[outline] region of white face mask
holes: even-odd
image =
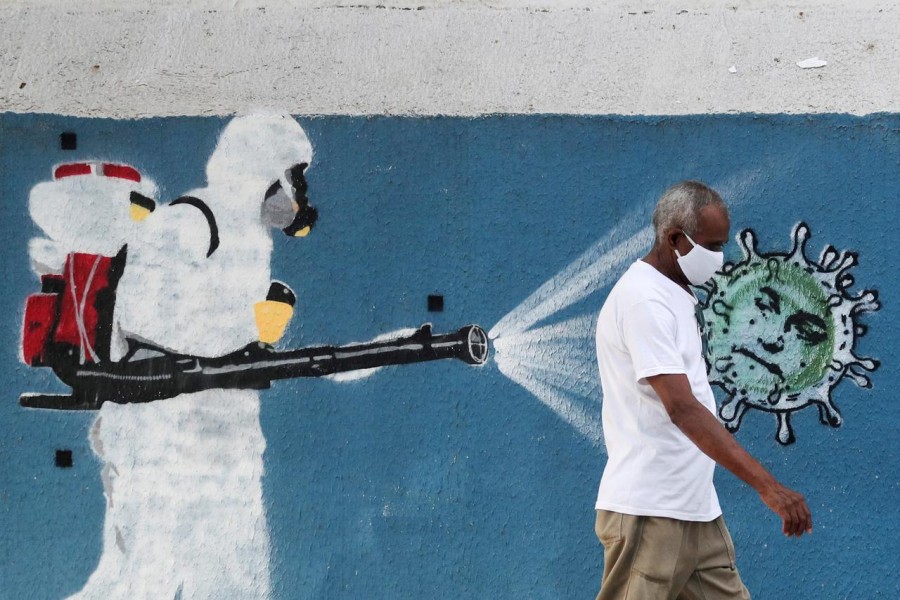
[[[724,253],[711,251],[693,241],[685,232],[685,236],[693,247],[684,257],[675,249],[678,264],[685,276],[692,285],[697,286],[704,284],[718,271],[722,268],[724,261]]]

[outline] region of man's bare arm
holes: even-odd
[[[783,533],[788,536],[799,536],[812,531],[812,520],[810,511],[803,496],[782,485],[729,434],[716,417],[695,398],[685,374],[664,374],[646,378],[648,382],[660,398],[674,424],[702,451],[756,490],[763,502],[783,520]]]

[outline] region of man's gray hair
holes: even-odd
[[[696,231],[699,215],[702,209],[710,205],[717,205],[727,210],[723,200],[717,192],[707,185],[699,181],[687,180],[676,184],[668,188],[660,198],[653,213],[652,222],[655,232],[657,243],[662,243],[665,230],[672,228],[680,228],[691,237]]]

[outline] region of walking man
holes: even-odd
[[[724,522],[712,480],[716,462],[753,487],[764,503],[782,519],[784,535],[799,536],[812,530],[812,519],[804,497],[782,485],[743,448],[715,417],[715,400],[707,378],[697,300],[688,286],[705,284],[724,263],[722,249],[729,239],[730,222],[727,208],[718,193],[701,182],[684,181],[666,190],[654,210],[655,243],[649,253],[631,266],[612,289],[598,316],[596,341],[603,394],[602,420],[608,459],[599,487],[595,530],[604,548],[604,572],[598,600],[707,600],[751,598],[736,568],[732,541]]]

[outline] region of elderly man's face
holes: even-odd
[[[729,239],[730,231],[730,221],[728,213],[724,207],[715,205],[709,205],[701,209],[698,218],[698,224],[697,229],[691,237],[696,243],[712,251],[721,251]],[[681,234],[676,243],[676,247],[683,256],[691,250],[692,246],[685,236]]]

